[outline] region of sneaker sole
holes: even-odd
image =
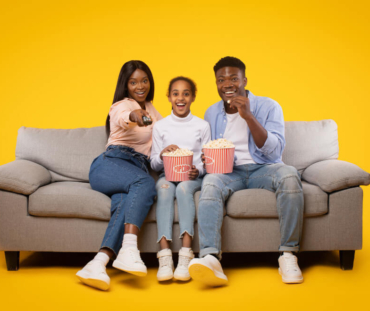
[[[303,277],[301,279],[297,279],[293,278],[292,279],[286,278],[284,278],[280,269],[280,268],[278,269],[280,276],[281,274],[283,283],[290,284],[298,284],[303,283],[304,280]]]
[[[173,275],[167,275],[169,276],[164,276],[158,277],[157,275],[157,280],[161,282],[162,281],[168,281],[173,279]]]
[[[175,280],[182,281],[189,281],[191,278],[191,276],[187,276],[177,275],[175,273],[174,278]]]
[[[189,266],[189,271],[191,278],[195,280],[203,283],[209,286],[215,287],[219,286],[223,286],[227,284],[228,280],[224,278],[219,277],[215,274],[218,274],[208,267],[200,264],[193,264]]]
[[[129,267],[122,263],[122,262],[115,260],[112,265],[115,268],[126,272],[140,277],[143,277],[147,275],[147,270],[133,270]]]
[[[108,284],[104,281],[99,279],[89,278],[85,276],[81,273],[77,273],[76,275],[81,282],[89,286],[105,291],[109,289],[110,285]]]

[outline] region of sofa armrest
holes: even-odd
[[[348,162],[337,160],[324,160],[311,165],[305,169],[302,175],[302,179],[312,184],[319,186],[324,192],[331,192],[356,186],[365,185],[370,185],[370,174],[366,172],[356,165]]]
[[[30,161],[24,160],[15,160],[15,161],[8,163],[4,165],[0,166],[0,189],[8,191],[22,194],[27,195],[31,194],[35,191],[41,186],[51,183],[51,177],[50,173],[47,169],[40,165]]]

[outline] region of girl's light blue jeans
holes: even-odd
[[[158,243],[163,237],[168,241],[172,241],[172,229],[174,217],[174,200],[176,197],[179,216],[180,234],[181,239],[186,231],[192,238],[194,234],[195,207],[194,196],[195,192],[201,190],[202,178],[194,180],[179,182],[170,182],[166,180],[163,174],[162,174],[156,185],[157,195],[156,215],[158,234]]]

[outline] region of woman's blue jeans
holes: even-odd
[[[195,192],[201,190],[202,178],[197,178],[199,179],[180,182],[168,182],[162,174],[160,178],[157,182],[156,187],[158,195],[157,199],[156,214],[158,234],[158,243],[163,237],[168,241],[172,241],[172,231],[174,215],[174,200],[176,196],[179,217],[180,233],[180,237],[181,239],[186,231],[192,238],[194,234],[195,206],[194,197]]]
[[[117,255],[122,245],[125,224],[132,224],[136,226],[140,229],[152,205],[156,195],[155,182],[148,172],[148,158],[144,155],[135,151],[134,149],[120,145],[110,145],[107,150],[95,159],[92,164],[90,169],[89,178],[92,189],[103,193],[111,198],[111,217],[102,243],[100,248],[109,248]]]

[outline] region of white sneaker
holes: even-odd
[[[172,256],[172,252],[171,249],[163,249],[157,253],[157,257],[159,260],[159,268],[157,273],[157,277],[158,281],[166,281],[172,279],[174,275],[173,273],[174,267]]]
[[[190,275],[194,280],[199,281],[209,286],[222,286],[227,284],[228,280],[226,276],[223,272],[222,267],[219,261],[213,255],[207,255],[203,258],[197,259],[191,259],[189,266],[189,271]]]
[[[190,261],[194,258],[194,255],[192,250],[186,250],[180,249],[179,254],[179,259],[177,267],[174,273],[174,278],[177,280],[183,281],[187,281],[191,279],[191,277],[189,273],[189,265]]]
[[[142,277],[147,275],[147,269],[145,265],[140,256],[140,251],[135,247],[130,247],[128,248],[121,248],[117,257],[113,263],[112,266],[120,270]]]
[[[303,278],[302,273],[298,265],[298,262],[297,257],[290,252],[285,252],[280,256],[278,260],[279,264],[279,272],[282,277],[282,281],[285,283],[301,283],[303,282]]]
[[[76,273],[76,275],[80,281],[87,285],[97,288],[101,290],[108,290],[110,285],[110,279],[106,272],[106,267],[102,261],[94,259],[87,263],[84,268]]]

